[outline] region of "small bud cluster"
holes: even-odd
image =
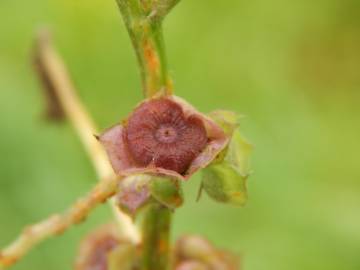
[[[139,251],[142,245],[136,245],[119,236],[115,225],[108,224],[101,227],[88,235],[83,241],[80,247],[75,269],[78,270],[116,270],[120,269],[125,270],[137,270],[141,259]],[[171,270],[239,270],[239,261],[238,257],[226,251],[217,249],[209,241],[202,237],[194,235],[188,235],[180,238],[175,244],[173,248]]]
[[[206,239],[202,237],[194,235],[188,235],[180,238],[177,242],[175,246],[175,270],[239,270],[239,262],[238,257],[226,251],[217,249]]]

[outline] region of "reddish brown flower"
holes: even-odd
[[[136,164],[140,166],[148,166],[151,164],[157,167],[175,171],[181,174],[185,172],[192,160],[205,148],[207,141],[206,131],[203,123],[199,117],[192,115],[186,118],[180,106],[170,99],[161,98],[148,101],[142,104],[137,108],[129,118],[124,134],[124,138],[127,143],[128,149]]]
[[[91,269],[104,270],[108,269],[107,257],[109,253],[117,247],[120,243],[119,237],[118,235],[116,226],[111,224],[107,224],[99,228],[90,234],[82,241],[76,263],[76,270],[87,270]]]
[[[239,258],[235,255],[227,251],[222,250],[217,248],[211,243],[206,239],[200,236],[194,235],[185,235],[178,239],[175,245],[174,250],[174,262],[176,270],[239,270],[240,262]]]
[[[127,175],[138,172],[161,174],[186,179],[197,170],[204,167],[209,164],[220,151],[226,146],[228,139],[220,127],[209,118],[198,112],[191,106],[184,101],[177,97],[169,96],[170,97],[155,98],[144,101],[138,106],[124,123],[124,125],[116,125],[105,132],[100,136],[100,140],[105,147],[113,167],[118,174]]]

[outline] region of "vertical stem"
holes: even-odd
[[[141,73],[143,89],[145,97],[151,97],[157,95],[168,95],[172,94],[172,83],[168,71],[162,29],[162,21],[168,13],[180,0],[116,0],[122,15],[136,53]],[[171,213],[169,209],[155,202],[143,209],[141,224],[140,224],[142,236],[140,260],[141,264],[140,270],[168,270],[169,266],[169,259],[170,247],[169,240],[171,217]]]
[[[169,240],[170,234],[171,212],[169,209],[163,206],[158,203],[152,203],[145,208],[143,213],[143,217],[141,225],[142,238],[141,253],[141,270],[165,270],[169,269],[169,255],[170,247]]]
[[[140,68],[144,93],[147,98],[157,94],[167,95],[172,93],[172,84],[168,73],[162,29],[162,18],[158,16],[153,16],[156,12],[154,0],[117,0],[120,10],[122,14],[134,48],[137,56]]]

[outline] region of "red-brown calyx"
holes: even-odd
[[[139,104],[125,121],[106,130],[98,137],[106,150],[115,173],[124,176],[146,173],[171,177],[183,180],[189,179],[195,172],[211,163],[215,158],[228,144],[229,138],[213,120],[198,111],[184,100],[175,96],[168,96],[148,99]]]
[[[180,106],[172,100],[164,98],[159,98],[143,103],[138,107],[134,111],[129,118],[123,134],[128,150],[136,164],[140,166],[146,166],[151,165],[183,174],[188,168],[194,159],[205,147],[207,143],[207,136],[204,124],[201,119],[194,115],[185,116],[184,112]]]

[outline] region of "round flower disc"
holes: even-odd
[[[145,166],[152,165],[166,169],[175,171],[181,174],[185,173],[191,163],[194,159],[205,147],[208,140],[205,128],[202,120],[195,115],[185,116],[181,107],[174,101],[164,98],[150,100],[138,106],[129,118],[124,134],[124,140],[126,141],[127,147],[135,163],[141,166]]]

